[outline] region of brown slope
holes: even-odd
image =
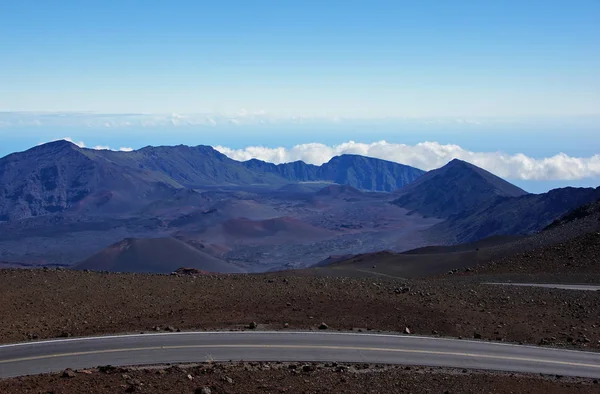
[[[542,232],[528,236],[493,236],[473,243],[450,246],[432,246],[399,253],[385,251],[354,256],[342,260],[336,259],[330,264],[322,262],[311,268],[294,272],[302,275],[321,276],[348,276],[352,277],[375,276],[389,276],[399,278],[414,278],[460,271],[468,269],[468,275],[502,275],[514,273],[531,275],[530,280],[545,277],[558,281],[588,281],[600,280],[600,262],[597,257],[600,253],[600,200],[591,204],[581,207],[569,213]]]
[[[530,239],[537,240],[537,247],[528,249],[523,248],[517,253],[492,261],[473,270],[473,274],[488,275],[521,278],[525,275],[539,279],[545,277],[553,281],[560,281],[567,277],[575,277],[580,281],[588,282],[600,280],[600,234],[600,199],[592,203],[580,207],[568,213],[554,222],[543,231]]]
[[[136,239],[129,238],[107,248],[86,260],[74,266],[73,269],[81,270],[85,269],[101,271],[124,272],[170,273],[182,267],[199,269],[203,271],[225,273],[239,273],[244,272],[241,268],[216,258],[193,247],[181,241],[171,238]]]

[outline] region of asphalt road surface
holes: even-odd
[[[559,289],[571,290],[594,291],[600,291],[600,285],[588,285],[566,284],[548,284],[526,283],[484,283],[491,285],[507,285],[514,286],[537,287]]]
[[[190,332],[182,333],[148,334],[72,339],[25,343],[0,346],[0,378],[61,371],[67,368],[79,369],[107,365],[117,366],[216,361],[233,361],[346,362],[403,364],[536,373],[569,376],[600,378],[600,353],[585,352],[453,339],[391,335],[315,332]]]

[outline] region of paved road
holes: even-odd
[[[600,353],[584,352],[472,341],[410,336],[315,332],[206,332],[202,333],[181,333],[149,334],[73,339],[26,343],[0,346],[0,378],[57,371],[69,368],[78,369],[106,365],[140,365],[149,364],[239,360],[250,361],[326,361],[423,365],[538,373],[600,378]]]
[[[571,290],[594,291],[600,291],[600,285],[587,285],[565,284],[550,284],[528,283],[484,283],[491,285],[506,285],[515,286],[536,287],[549,288]]]

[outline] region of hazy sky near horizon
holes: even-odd
[[[301,160],[318,164],[336,154],[359,153],[431,169],[454,157],[470,161],[535,192],[562,185],[598,186],[600,176],[600,0],[418,1],[312,1],[139,1],[9,0],[0,2],[0,157],[54,139],[69,138],[88,147],[139,148],[148,145],[211,144],[235,159],[255,157],[274,162]]]

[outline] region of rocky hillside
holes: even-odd
[[[25,152],[13,154],[0,159],[0,221],[14,220],[64,211],[69,208],[75,208],[87,211],[92,210],[101,210],[105,213],[123,212],[132,209],[141,203],[166,196],[181,186],[173,179],[158,172],[150,171],[138,166],[124,166],[110,159],[109,152],[82,149],[67,141],[58,141],[33,148]]]
[[[583,205],[576,209],[568,213],[560,218],[556,220],[547,227],[546,230],[562,227],[570,224],[574,222],[580,221],[583,219],[590,219],[596,221],[600,223],[600,197],[599,199],[589,204]]]
[[[462,212],[435,226],[430,231],[439,239],[445,239],[451,243],[458,243],[471,242],[494,235],[503,235],[530,234],[543,229],[565,214],[600,198],[600,188],[569,188],[553,189],[547,193],[537,194],[530,194],[518,197],[498,197],[490,200],[468,211]],[[577,216],[580,211],[576,211],[570,215]]]

